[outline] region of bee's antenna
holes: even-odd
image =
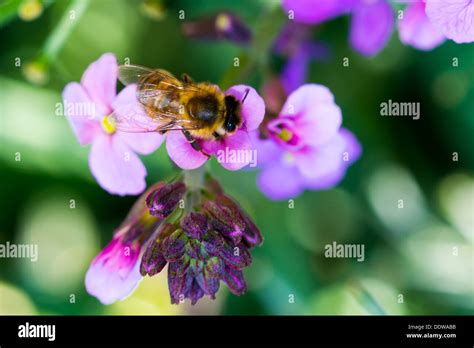
[[[248,95],[249,92],[249,88],[248,87],[245,91],[244,97],[242,98],[241,103],[242,104],[243,104]]]

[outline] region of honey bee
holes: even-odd
[[[119,70],[119,79],[124,85],[137,84],[136,97],[143,107],[146,115],[144,120],[143,112],[139,112],[131,107],[124,106],[120,110],[116,110],[110,117],[117,130],[128,132],[144,132],[155,131],[163,134],[169,131],[181,130],[186,138],[196,150],[201,151],[201,146],[197,140],[217,140],[236,131],[242,124],[241,108],[250,90],[246,90],[241,101],[230,95],[225,95],[218,86],[207,82],[195,83],[186,73],[180,81],[167,71],[159,69],[149,69],[144,67],[132,65],[120,65]]]

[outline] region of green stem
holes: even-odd
[[[184,170],[184,182],[187,188],[188,193],[185,204],[185,211],[188,212],[192,211],[194,207],[198,205],[201,199],[201,189],[204,184],[204,178],[206,170],[204,165],[194,170]]]
[[[74,0],[66,10],[58,24],[49,36],[43,47],[42,54],[49,62],[56,58],[60,50],[64,45],[70,34],[89,5],[89,0]],[[70,17],[74,14],[74,18]]]
[[[256,27],[254,38],[251,45],[248,50],[240,54],[238,58],[240,63],[239,67],[231,66],[225,73],[219,84],[224,90],[235,84],[242,83],[258,69],[264,74],[267,73],[268,65],[268,58],[271,54],[271,50],[274,42],[286,21],[284,14],[279,7],[271,9],[269,13],[265,15]]]

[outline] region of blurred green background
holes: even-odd
[[[44,1],[36,19],[28,20],[36,8],[24,8],[24,0],[3,1],[0,10],[0,183],[0,243],[33,243],[39,246],[38,262],[22,259],[0,259],[0,314],[433,314],[474,314],[473,200],[474,194],[474,46],[448,42],[432,52],[421,52],[401,45],[395,32],[387,48],[375,58],[364,58],[351,50],[347,41],[349,18],[340,18],[313,29],[314,38],[327,43],[331,49],[329,60],[312,63],[308,81],[329,86],[343,111],[343,124],[358,136],[364,151],[360,160],[350,168],[346,177],[336,189],[306,193],[295,199],[293,209],[287,201],[271,202],[257,190],[254,171],[228,172],[213,160],[209,167],[228,193],[234,196],[251,214],[264,235],[265,244],[253,251],[254,261],[246,272],[249,290],[242,298],[231,295],[223,285],[215,301],[203,300],[197,305],[171,306],[166,283],[166,272],[144,281],[129,299],[106,307],[85,292],[83,279],[90,261],[108,241],[136,198],[109,195],[94,182],[87,165],[88,148],[79,147],[65,118],[54,114],[65,84],[79,80],[87,66],[105,52],[115,52],[120,62],[127,58],[134,64],[164,68],[177,75],[186,72],[195,79],[231,84],[245,82],[260,90],[269,70],[281,70],[282,57],[273,57],[267,48],[285,18],[277,0],[164,1],[162,12],[149,9],[159,2],[134,0]],[[184,37],[177,11],[184,10],[186,21],[224,9],[232,11],[249,25],[258,43],[246,49],[227,42],[201,42]],[[142,158],[148,168],[148,184],[171,177],[177,172],[162,147],[157,153]],[[421,102],[421,119],[380,117],[380,103],[388,100]],[[324,258],[324,246],[331,242],[365,244],[365,260]],[[243,66],[252,66],[246,74],[235,73],[233,57],[243,57]],[[344,56],[350,59],[349,67],[342,66]],[[404,200],[404,209],[398,209],[398,199]],[[73,9],[76,18],[65,21]],[[453,67],[453,58],[459,59],[458,67]],[[453,161],[453,153],[458,153],[458,161]],[[75,209],[70,209],[71,200],[75,201]]]

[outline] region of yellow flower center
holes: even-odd
[[[291,139],[293,135],[292,132],[284,128],[282,128],[279,133],[276,134],[278,138],[280,138],[282,141],[287,142]]]
[[[43,6],[41,2],[38,0],[25,0],[23,1],[22,1],[18,9],[18,14],[21,19],[25,21],[31,21],[35,19],[40,16],[43,10]]]
[[[226,31],[230,29],[231,27],[231,21],[228,15],[226,14],[220,14],[216,19],[216,26],[219,30],[223,31]]]
[[[103,131],[108,134],[112,134],[115,133],[116,129],[116,127],[115,120],[109,115],[107,116],[106,116],[102,119],[101,124]]]

